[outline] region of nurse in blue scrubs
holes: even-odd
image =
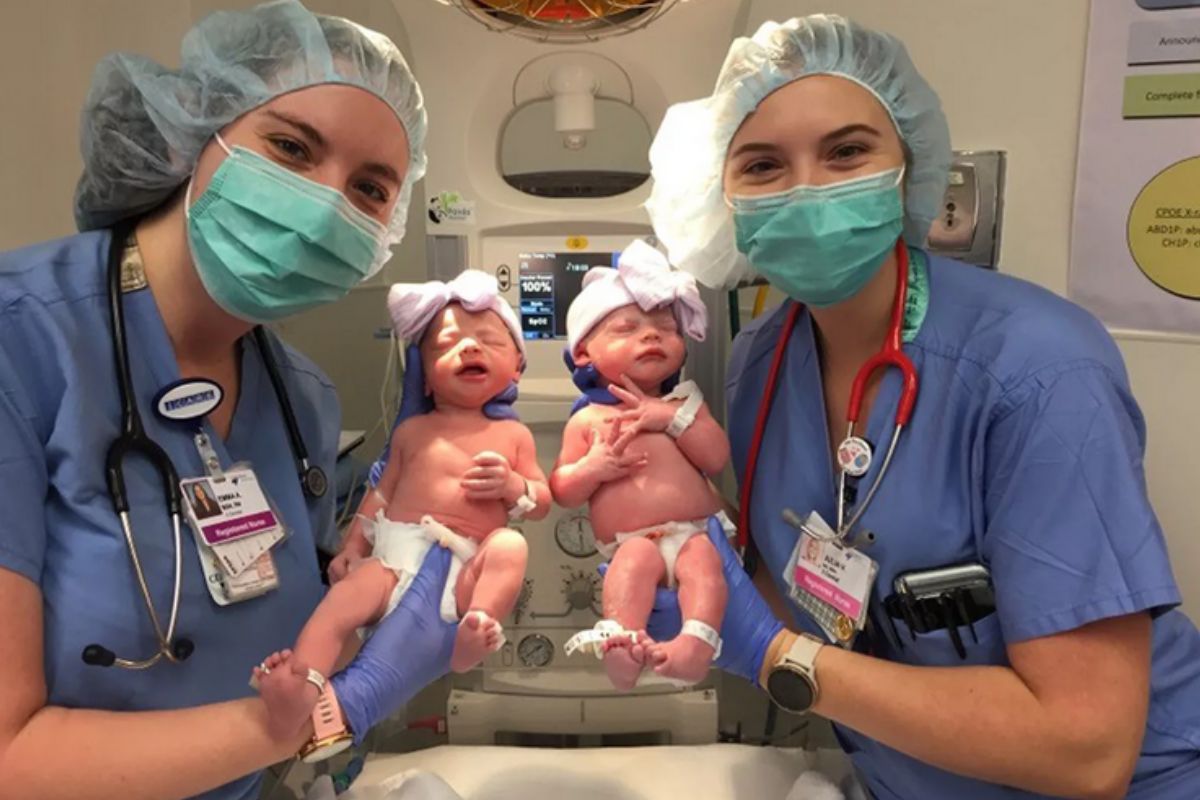
[[[402,236],[413,185],[424,172],[425,115],[419,88],[398,50],[387,38],[342,19],[313,15],[293,0],[207,17],[184,40],[179,71],[128,54],[109,57],[97,69],[83,115],[84,172],[75,198],[79,235],[0,255],[0,710],[0,795],[35,798],[256,797],[262,768],[292,756],[315,736],[312,724],[281,740],[267,734],[266,709],[247,681],[262,656],[291,644],[323,594],[313,540],[334,524],[333,493],[308,495],[302,487],[283,409],[290,406],[310,462],[332,475],[341,418],[335,389],[315,365],[270,334],[256,342],[255,327],[339,298],[379,268]],[[165,450],[181,480],[206,476],[194,426],[207,435],[222,470],[247,463],[282,519],[289,537],[270,550],[279,586],[259,597],[220,606],[209,593],[194,539],[185,525],[177,635],[193,644],[189,657],[134,671],[80,656],[91,642],[131,660],[154,654],[157,642],[105,478],[105,457],[122,426],[107,275],[110,259],[119,265],[132,398],[150,438]],[[448,552],[436,547],[401,606],[388,617],[352,663],[329,681],[342,714],[330,725],[358,737],[447,670],[454,629],[440,622],[437,606],[449,564]],[[160,472],[138,456],[123,465],[132,529],[152,601],[165,627],[171,606],[176,553]],[[166,386],[198,377],[220,384],[225,400],[190,428],[160,416],[153,400]],[[274,391],[266,360],[276,364],[282,387]]]
[[[1189,799],[1200,797],[1200,633],[1183,614],[1163,535],[1147,497],[1143,464],[1146,433],[1120,354],[1104,328],[1085,311],[1032,284],[922,252],[921,245],[941,204],[950,157],[948,128],[938,101],[897,40],[835,16],[816,16],[765,25],[732,45],[712,96],[670,108],[650,152],[655,184],[649,207],[657,233],[675,263],[711,286],[726,287],[756,272],[790,299],[740,332],[727,370],[728,428],[758,568],[752,582],[717,531],[731,589],[719,665],[764,686],[777,703],[827,716],[870,794],[879,800],[941,800],[1051,797]],[[788,564],[802,536],[794,522],[815,512],[832,525],[838,516],[836,449],[844,438],[853,379],[889,335],[901,277],[908,283],[894,326],[920,381],[914,412],[876,494],[849,535],[879,567],[868,602],[870,624],[849,648],[838,646],[793,601],[792,585],[815,586]],[[993,599],[907,618],[893,595],[896,576],[954,565],[976,565],[990,573]],[[868,381],[857,433],[876,448],[868,473],[850,482],[847,517],[859,511],[878,475],[903,393],[900,371],[892,368]],[[674,597],[661,594],[651,635],[672,635],[678,626]]]

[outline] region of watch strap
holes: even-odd
[[[319,695],[312,713],[314,732],[312,739],[301,749],[299,756],[307,763],[313,763],[330,757],[350,746],[354,739],[348,730],[339,704],[332,686],[327,681]]]

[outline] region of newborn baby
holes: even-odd
[[[269,708],[272,727],[283,734],[292,733],[307,719],[319,695],[319,687],[358,628],[375,624],[398,604],[432,545],[451,549],[454,560],[442,600],[442,618],[459,623],[450,667],[457,672],[469,670],[504,642],[499,620],[512,610],[523,581],[528,551],[523,536],[505,526],[510,519],[545,517],[551,494],[537,462],[533,436],[510,409],[525,360],[520,327],[512,308],[499,295],[494,277],[469,269],[449,283],[397,284],[389,292],[388,305],[397,336],[420,344],[410,348],[406,385],[414,387],[412,370],[424,370],[424,395],[416,405],[423,411],[401,421],[392,434],[386,465],[375,491],[365,499],[339,553],[330,566],[331,589],[301,632],[294,650],[272,655],[253,675]]]
[[[612,685],[626,691],[635,685],[645,665],[677,683],[695,683],[704,677],[720,643],[718,636],[727,596],[719,557],[705,533],[708,517],[719,510],[719,502],[706,476],[720,472],[729,458],[729,443],[691,382],[675,388],[686,354],[683,333],[702,341],[706,326],[706,310],[691,276],[671,270],[664,256],[640,239],[623,251],[616,269],[594,268],[584,277],[583,288],[568,311],[568,363],[585,395],[565,428],[561,453],[550,480],[556,502],[570,508],[587,502],[600,553],[612,558],[603,585],[603,618],[593,633],[578,634],[601,654]],[[652,642],[643,631],[659,584],[677,586],[684,624],[679,636],[668,642]]]

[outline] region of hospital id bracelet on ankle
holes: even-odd
[[[535,493],[528,479],[522,478],[525,488],[525,493],[516,500],[507,510],[508,518],[512,521],[518,521],[524,518],[525,515],[536,509],[537,505]]]
[[[684,400],[676,412],[665,432],[673,438],[678,439],[695,421],[696,415],[703,403],[703,395],[696,382],[688,380],[680,384],[673,390],[661,399],[668,401],[673,400]]]
[[[302,747],[298,754],[305,763],[315,763],[340,753],[351,745],[353,740],[331,684],[325,682],[312,713],[314,732],[312,739]],[[315,686],[317,682],[312,680],[310,675],[309,679]]]
[[[680,632],[681,635],[689,635],[702,641],[714,649],[713,659],[719,658],[722,651],[722,641],[714,628],[706,623],[696,619],[690,619],[683,622]]]
[[[636,632],[626,630],[619,622],[609,619],[602,619],[597,622],[593,628],[581,631],[573,635],[564,645],[564,652],[569,658],[575,651],[594,654],[597,659],[602,658],[604,653],[604,643],[609,639],[615,636],[626,635],[630,636],[630,644],[637,644],[638,636]]]

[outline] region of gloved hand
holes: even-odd
[[[404,705],[423,688],[448,672],[458,625],[443,621],[440,612],[440,602],[451,564],[451,551],[439,546],[433,546],[398,606],[382,620],[355,659],[343,670],[331,678],[334,692],[358,744],[372,727]]]
[[[775,616],[744,570],[734,550],[729,544],[722,523],[715,516],[708,519],[707,535],[721,557],[723,574],[727,585],[728,597],[720,634],[723,641],[722,653],[714,662],[717,667],[757,684],[762,663],[771,642],[784,626]],[[647,624],[647,633],[657,641],[674,639],[681,629],[682,619],[676,590],[660,588],[656,591],[654,606]],[[601,565],[601,575],[607,571],[607,565]]]

